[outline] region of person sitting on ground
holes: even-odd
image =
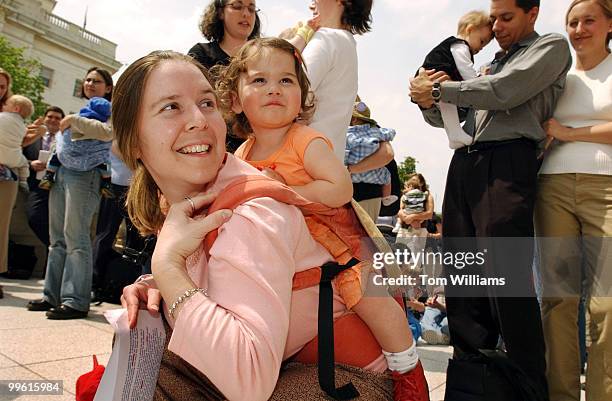
[[[312,109],[310,101],[308,81],[298,50],[286,40],[275,38],[251,40],[241,48],[225,71],[220,75],[217,85],[223,103],[231,108],[234,117],[248,138],[235,153],[237,157],[247,161],[267,175],[288,185],[297,193],[308,200],[334,208],[340,207],[350,202],[352,195],[352,184],[348,172],[334,154],[331,142],[321,133],[294,121],[303,120]],[[421,399],[426,396],[415,391],[410,397],[404,387],[426,389],[425,380],[412,337],[403,310],[392,297],[367,297],[362,295],[361,272],[356,267],[341,274],[334,280],[348,309],[355,311],[371,329],[381,346],[396,381],[396,400]]]
[[[27,179],[29,175],[29,164],[22,151],[22,142],[26,132],[26,127],[24,121],[32,115],[34,111],[34,107],[32,101],[25,96],[17,95],[13,95],[7,99],[0,113],[0,162],[9,168],[14,169],[18,172],[19,181],[19,185],[27,190]]]
[[[357,164],[369,156],[373,155],[380,147],[383,142],[389,142],[393,140],[395,136],[395,130],[387,128],[381,128],[371,117],[371,112],[367,105],[358,98],[354,105],[351,123],[348,129],[345,156],[345,163],[351,175],[352,183],[362,183],[377,184],[382,186],[382,194],[381,203],[385,206],[389,206],[398,200],[397,196],[391,194],[391,172],[386,167],[382,167],[364,172],[356,173],[350,172],[352,166]],[[375,216],[371,216],[374,222],[378,216],[378,212]]]
[[[493,38],[491,22],[488,14],[481,11],[472,11],[459,18],[457,36],[450,36],[435,47],[426,57],[422,67],[428,70],[445,71],[453,81],[461,81],[476,78],[479,74],[474,67],[474,61],[473,56],[482,50]],[[471,144],[473,138],[463,130],[459,123],[457,107],[449,103],[438,102],[444,120],[444,125],[449,141],[449,148],[456,149]]]
[[[101,97],[93,97],[88,101],[86,106],[80,110],[78,116],[84,118],[93,119],[101,122],[106,123],[110,117],[111,113],[111,103],[107,100]],[[45,174],[39,184],[40,189],[50,190],[55,181],[55,174],[62,164],[55,150],[48,161]],[[103,197],[108,198],[115,198],[111,186],[111,177],[110,160],[97,166],[100,172],[101,177],[100,184],[100,192]],[[72,135],[77,136],[78,132],[72,127]]]
[[[225,151],[226,124],[219,111],[217,98],[203,67],[191,58],[174,52],[157,51],[136,61],[119,78],[114,102],[113,125],[119,150],[134,176],[127,198],[129,216],[142,234],[159,234],[152,260],[152,276],[146,276],[124,289],[122,298],[131,328],[136,324],[139,305],[153,312],[162,311],[167,330],[167,341],[158,377],[155,399],[179,401],[224,400],[259,400],[295,398],[296,387],[302,400],[327,400],[317,385],[317,366],[283,362],[294,356],[298,360],[303,347],[317,336],[319,286],[292,290],[293,276],[332,260],[331,255],[311,237],[300,209],[266,197],[245,201],[231,211],[223,210],[204,216],[208,204],[232,182],[247,175],[262,175],[260,171]],[[361,359],[363,363],[336,358],[337,362],[362,367],[336,367],[338,380],[347,379],[340,373],[351,371],[350,379],[360,391],[362,400],[391,400],[392,385],[381,350],[371,354],[364,352],[369,336],[355,335],[350,355]],[[346,309],[334,288],[334,325],[353,318],[364,324]],[[218,237],[207,253],[201,248],[206,234],[219,227]],[[160,206],[160,193],[170,207],[163,212]]]
[[[449,345],[450,341],[448,324],[448,320],[446,314],[446,307],[444,301],[443,288],[439,287],[434,290],[434,295],[430,297],[426,296],[418,299],[412,298],[407,302],[409,318],[413,316],[410,320],[413,332],[419,333],[419,337],[431,345]],[[412,325],[419,325],[413,328]]]

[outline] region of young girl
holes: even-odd
[[[436,46],[426,57],[422,67],[426,69],[433,69],[446,72],[453,81],[461,81],[476,78],[480,74],[475,70],[473,56],[477,53],[492,40],[493,36],[489,15],[481,11],[472,11],[459,18],[457,36],[449,37]],[[441,102],[437,104],[442,114],[444,125],[449,141],[449,148],[456,149],[472,143],[472,137],[465,132],[460,125],[457,107],[448,103]]]
[[[309,83],[303,68],[300,53],[287,41],[275,38],[249,40],[236,55],[226,70],[221,73],[217,86],[223,104],[228,107],[248,139],[234,154],[261,170],[267,175],[284,182],[305,198],[332,207],[340,207],[350,201],[352,194],[352,184],[348,172],[334,153],[330,141],[322,134],[295,121],[307,118],[312,111],[309,93]],[[389,366],[395,379],[395,396],[397,400],[428,400],[427,386],[405,315],[401,307],[390,297],[380,298],[362,297],[351,307],[368,325],[383,348]]]

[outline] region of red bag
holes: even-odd
[[[96,356],[93,354],[93,361],[94,365],[92,370],[82,375],[77,379],[76,386],[76,401],[93,401],[105,369],[104,366],[99,364]]]

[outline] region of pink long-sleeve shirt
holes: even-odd
[[[318,286],[292,293],[292,278],[295,273],[320,265],[332,259],[328,252],[312,239],[299,209],[268,198],[260,198],[245,203],[235,209],[232,217],[219,230],[219,235],[210,251],[210,261],[198,251],[187,260],[187,269],[192,279],[199,287],[208,288],[209,298],[199,293],[187,300],[174,324],[174,329],[168,348],[207,376],[229,400],[265,400],[270,397],[277,381],[281,362],[297,352],[317,335]],[[229,154],[212,188],[220,193],[226,185],[239,176],[246,174],[261,174],[254,168]],[[348,312],[335,291],[334,300],[334,319]],[[379,358],[367,367],[372,370],[383,371],[387,365]]]

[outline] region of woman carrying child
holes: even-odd
[[[424,251],[428,233],[424,223],[433,217],[434,209],[434,202],[433,197],[429,191],[424,175],[416,173],[411,176],[405,183],[405,191],[401,198],[401,208],[398,214],[398,220],[394,229],[397,234],[397,238],[396,242],[406,244],[413,253],[418,253]]]
[[[376,168],[374,164],[381,152],[390,152],[390,159],[393,160],[393,150],[389,142],[396,136],[395,129],[381,128],[376,121],[372,119],[369,107],[358,97],[354,105],[351,124],[348,128],[346,139],[345,163],[350,174],[353,185],[353,197],[368,214],[375,223],[381,210],[381,205],[388,206],[398,201],[398,196],[391,194],[391,171],[385,166],[391,160],[384,160]]]
[[[303,57],[311,87],[315,97],[316,110],[308,126],[324,134],[333,144],[334,152],[340,161],[344,161],[346,134],[351,118],[353,104],[357,95],[358,81],[358,65],[355,36],[370,32],[372,0],[314,0],[311,5],[314,23],[306,24],[295,30],[295,34],[289,41],[300,50],[303,50]],[[316,33],[312,26],[316,27]]]
[[[0,274],[8,271],[8,252],[9,230],[13,209],[17,198],[18,186],[27,186],[27,178],[29,174],[28,162],[23,155],[21,145],[26,129],[24,120],[30,117],[34,110],[34,106],[28,98],[18,95],[9,95],[5,102],[3,99],[5,92],[10,94],[10,76],[0,68],[0,80],[4,79],[7,83],[3,87],[4,93],[0,92],[0,99],[5,103],[0,106],[0,237]],[[4,296],[0,285],[0,299]]]
[[[147,277],[124,289],[123,298],[132,327],[136,323],[139,304],[151,311],[163,311],[169,341],[158,378],[155,400],[251,400],[326,399],[317,385],[316,367],[286,362],[317,335],[318,286],[292,291],[293,276],[331,260],[330,254],[311,237],[300,209],[266,197],[241,202],[233,211],[221,210],[204,217],[208,204],[232,182],[246,175],[262,175],[258,170],[225,151],[226,124],[219,111],[216,95],[202,66],[189,57],[173,52],[154,52],[133,63],[119,79],[114,103],[113,124],[121,154],[135,175],[126,200],[131,219],[143,234],[158,233],[158,239],[152,262],[153,278]],[[391,400],[391,380],[384,372],[385,364],[379,350],[362,368],[337,367],[337,372],[345,371],[359,390],[363,400]],[[334,314],[336,322],[351,316],[335,291]],[[207,253],[201,248],[205,234],[220,226],[217,239]],[[355,339],[354,355],[363,354],[364,337]],[[163,212],[158,198],[161,193],[170,206]]]
[[[59,320],[86,318],[90,306],[92,274],[92,247],[89,234],[94,214],[100,202],[101,174],[99,166],[108,160],[113,135],[109,125],[98,120],[77,115],[67,115],[60,124],[61,133],[57,137],[57,145],[58,157],[61,163],[54,178],[55,182],[51,188],[49,198],[49,210],[53,210],[49,217],[50,244],[46,271],[44,291],[41,299],[30,301],[27,306],[29,311],[46,311],[47,318]],[[113,85],[112,77],[108,71],[93,66],[88,71],[83,82],[82,96],[88,100],[97,97],[111,101]]]

